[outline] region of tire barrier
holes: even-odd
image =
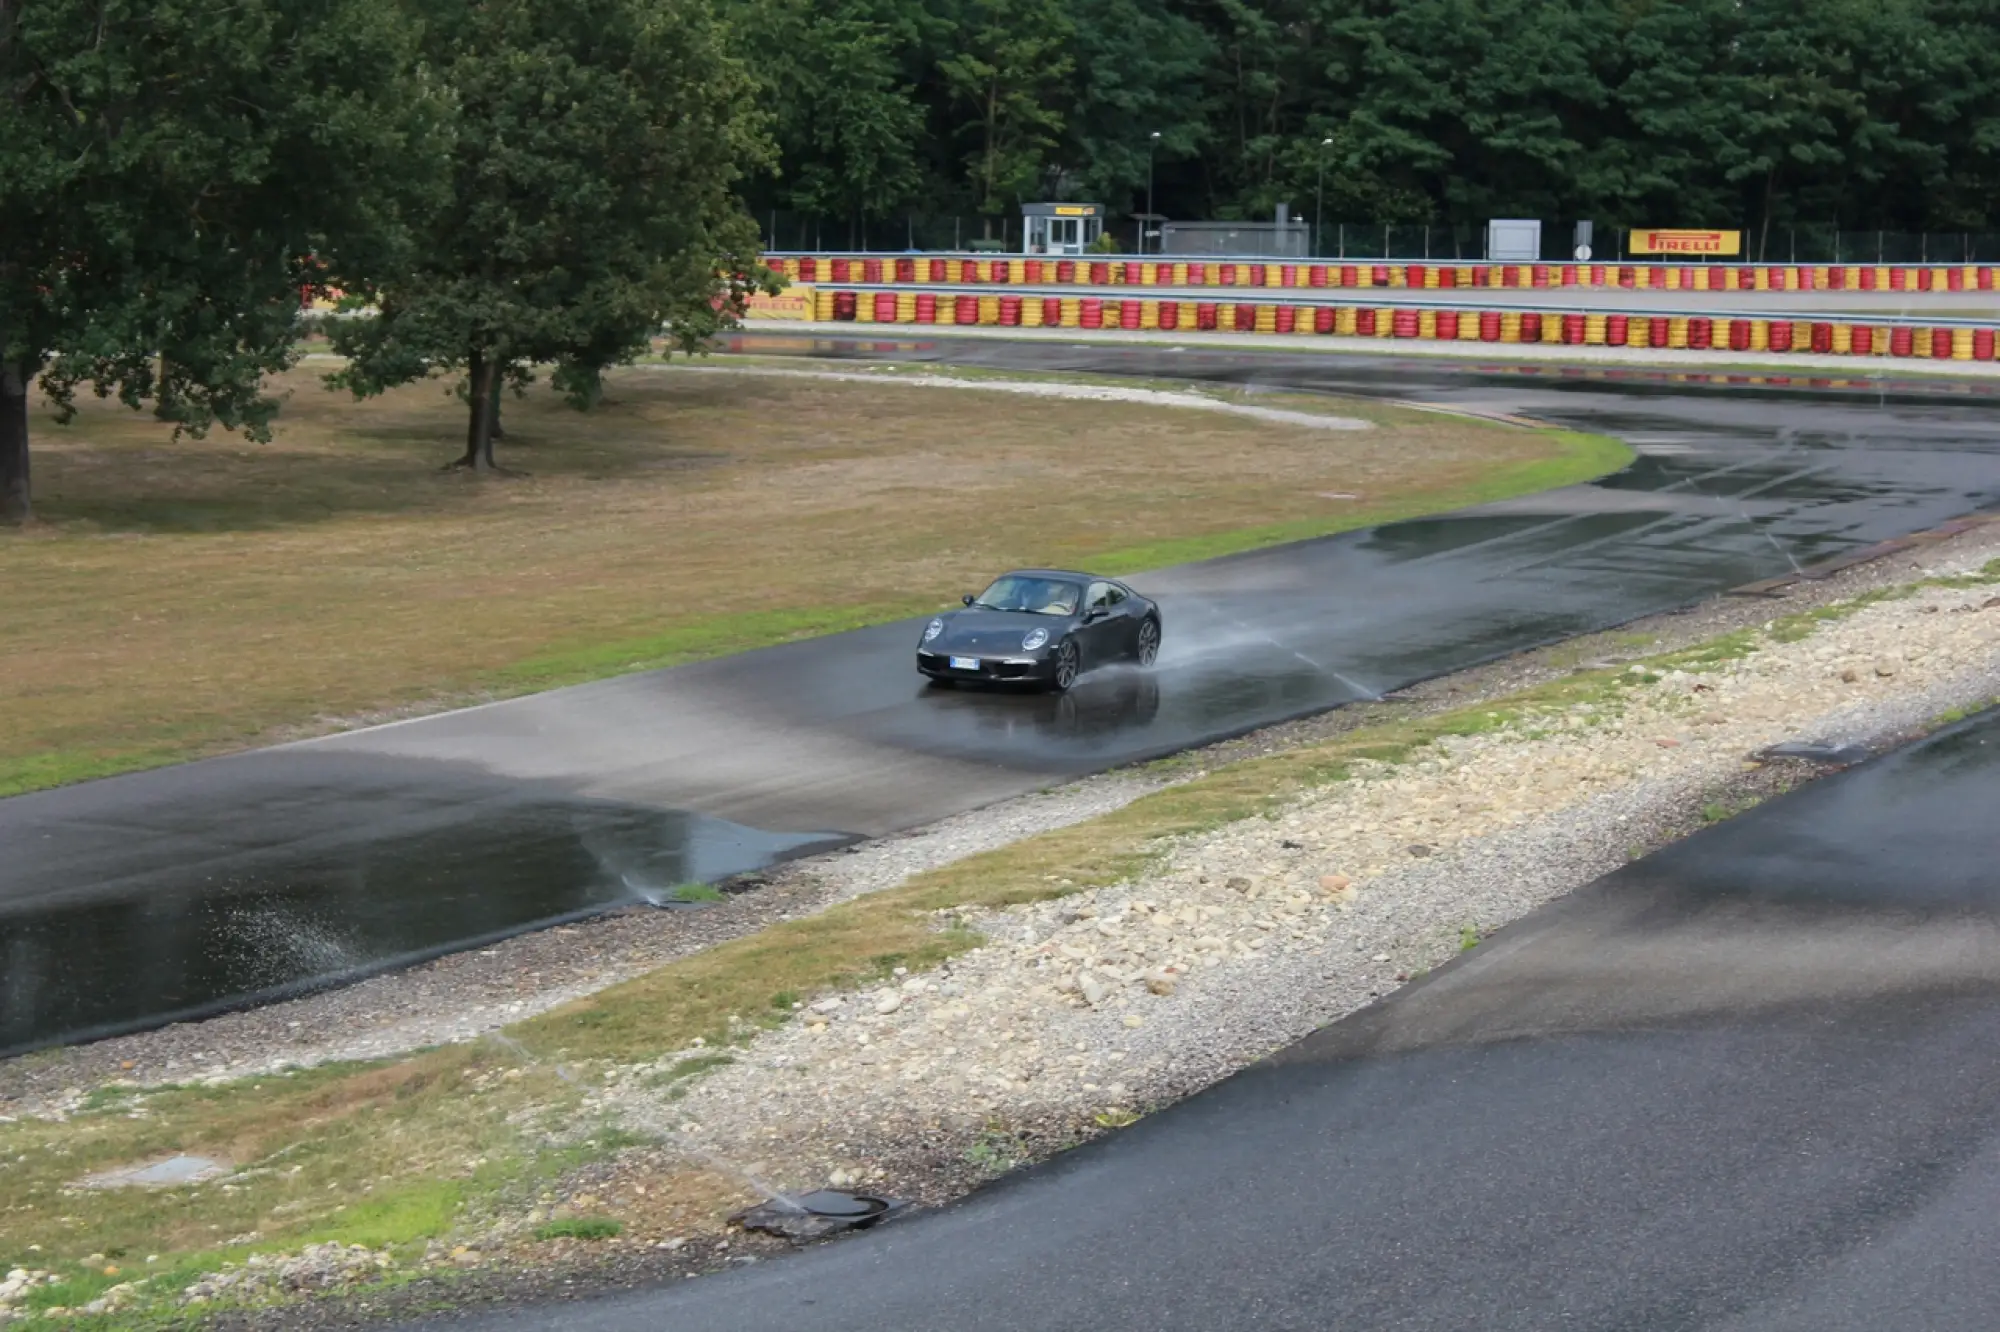
[[[1218,286],[1297,288],[1527,289],[1577,287],[1686,291],[1875,291],[1960,292],[2000,290],[2000,265],[1915,266],[1807,265],[1546,264],[1524,265],[1414,263],[1400,264],[1295,261],[1286,263],[1008,259],[802,255],[766,255],[764,264],[796,282],[1058,285],[1187,287]]]
[[[1408,340],[1636,347],[1705,351],[1860,356],[1994,362],[1998,330],[1959,320],[1949,324],[1848,322],[1508,309],[1469,309],[1241,300],[1229,303],[1189,302],[1178,299],[1075,297],[876,288],[864,291],[821,285],[800,290],[817,321],[881,324],[1077,328],[1097,330],[1192,330],[1378,337]],[[999,260],[982,280],[1013,282],[1016,276]]]

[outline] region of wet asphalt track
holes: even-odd
[[[0,801],[0,1053],[155,1023],[353,975],[569,916],[653,898],[686,879],[719,877],[849,836],[890,832],[1080,774],[1179,749],[1666,608],[2000,502],[2000,447],[1991,406],[1910,392],[1744,393],[1489,373],[1472,368],[1305,355],[935,340],[900,354],[984,364],[1207,378],[1518,412],[1627,438],[1643,455],[1632,469],[1596,485],[1157,573],[1131,580],[1164,604],[1167,634],[1158,670],[1090,679],[1066,699],[926,691],[910,666],[915,624],[867,630],[288,747]]]
[[[574,1332],[722,1332],[813,1327],[933,1332],[1276,1330],[1602,1332],[1967,1332],[2000,1324],[2000,1097],[2000,832],[2000,712],[1792,794],[1629,867],[1521,921],[1422,981],[1192,1099],[954,1206],[770,1264],[584,1304],[470,1315],[426,1326],[492,1331],[559,1326]]]

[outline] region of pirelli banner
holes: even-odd
[[[760,292],[750,292],[745,301],[745,316],[751,319],[810,320],[815,317],[814,288],[808,285],[792,284],[774,296]]]
[[[1682,229],[1634,229],[1628,234],[1627,253],[1634,255],[1708,256],[1735,256],[1741,253],[1741,231]]]

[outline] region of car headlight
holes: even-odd
[[[928,642],[933,640],[943,632],[944,624],[941,618],[934,618],[927,626],[923,634],[923,641]]]
[[[1022,642],[1022,650],[1027,651],[1032,651],[1042,647],[1048,642],[1048,632],[1040,627],[1027,632]]]

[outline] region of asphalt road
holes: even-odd
[[[656,900],[687,879],[710,879],[851,836],[889,833],[1080,774],[1177,750],[1680,604],[2000,502],[2000,451],[1990,407],[1911,392],[1755,394],[1552,380],[1364,358],[937,340],[915,354],[983,364],[1204,378],[1510,411],[1625,437],[1643,456],[1617,478],[1515,502],[1209,562],[1133,579],[1165,607],[1166,645],[1155,672],[1090,679],[1065,700],[924,690],[911,664],[916,624],[887,626],[286,747],[0,801],[0,1055],[264,999],[620,903]]]
[[[557,1326],[581,1332],[867,1327],[877,1332],[1214,1329],[1823,1332],[1989,1328],[2000,1322],[2000,1208],[2000,1054],[2000,714],[1988,714],[1895,755],[1815,784],[1649,858],[1525,919],[1422,981],[1194,1098],[954,1206],[766,1265],[598,1301],[441,1319],[424,1326],[490,1332]]]

